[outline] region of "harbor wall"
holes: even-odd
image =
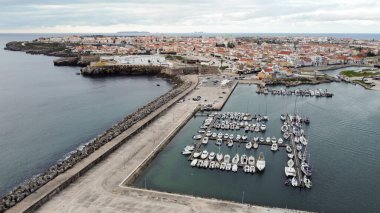
[[[195,88],[194,82],[187,80],[183,80],[178,77],[172,77],[172,81],[178,84],[176,87],[128,116],[94,139],[72,152],[70,156],[54,165],[50,167],[47,171],[28,180],[4,196],[0,201],[0,213],[8,209],[11,212],[32,212],[60,191],[69,185],[96,164],[105,158],[123,144],[131,137],[136,134],[164,112],[174,103],[182,98]]]
[[[87,66],[81,69],[81,74],[85,76],[96,76],[115,75],[156,75],[160,74],[163,68],[162,66],[146,65],[109,65],[105,66]]]

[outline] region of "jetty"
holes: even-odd
[[[269,95],[268,94],[274,95],[291,96],[296,95],[294,96],[309,97],[314,97],[319,98],[323,97],[327,98],[331,98],[335,95],[332,93],[327,91],[327,89],[324,90],[320,89],[315,90],[307,89],[297,89],[293,90],[287,89],[272,89],[265,86],[259,85],[258,85],[256,93],[259,94]]]

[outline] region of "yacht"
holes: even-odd
[[[249,165],[245,165],[243,168],[243,170],[245,173],[249,173],[250,171],[250,166]]]
[[[274,151],[278,151],[278,144],[277,143],[273,143],[271,147],[271,150]]]
[[[228,147],[232,147],[233,145],[233,140],[228,140],[227,145]]]
[[[271,140],[272,143],[276,143],[277,142],[276,137],[273,136]]]
[[[181,154],[185,155],[189,155],[193,152],[188,150],[186,150],[186,149],[182,151]]]
[[[251,165],[255,165],[255,157],[253,156],[249,156],[248,160],[248,164]]]
[[[233,157],[232,162],[233,164],[237,164],[239,161],[239,154],[237,154]]]
[[[238,168],[237,164],[233,164],[232,167],[232,169],[230,169],[234,172],[237,172]]]
[[[261,144],[262,143],[266,141],[265,140],[262,136],[260,139]]]
[[[211,131],[207,131],[206,134],[207,138],[208,137],[212,136],[212,132]]]
[[[300,141],[299,137],[298,136],[294,137],[294,139],[295,143],[299,143]]]
[[[285,121],[286,117],[284,114],[281,114],[280,119],[283,121]]]
[[[201,155],[201,159],[206,159],[208,155],[208,151],[207,150],[203,150],[203,151]]]
[[[294,166],[294,162],[291,158],[290,160],[288,160],[287,164],[289,167],[293,167]]]
[[[241,161],[240,159],[241,164],[247,164],[248,160],[247,156],[244,154],[242,155],[241,156]]]
[[[254,142],[257,142],[259,139],[259,137],[255,137],[253,138]]]
[[[301,164],[301,171],[307,176],[311,176],[312,172],[311,168],[304,160]]]
[[[216,138],[217,137],[217,133],[213,132],[215,133],[212,133],[212,138]]]
[[[258,159],[256,161],[256,168],[260,171],[264,170],[265,168],[265,164],[266,164],[263,152],[260,152]]]
[[[288,130],[288,126],[284,124],[284,125],[281,126],[281,130],[282,132],[286,132]]]
[[[293,152],[292,151],[291,147],[289,146],[291,145],[286,145],[286,151],[289,153]]]
[[[209,161],[208,160],[204,160],[203,164],[203,168],[208,168],[209,164]]]
[[[260,130],[261,129],[263,131],[267,130],[266,129],[266,125],[265,124],[261,124]]]
[[[246,149],[251,149],[252,147],[252,142],[248,142],[246,145]]]
[[[216,145],[220,146],[222,143],[223,142],[221,138],[218,138],[215,143]]]
[[[225,170],[226,166],[226,163],[224,162],[223,161],[220,165],[220,170]]]
[[[199,140],[203,137],[202,136],[198,134],[199,135],[194,135],[193,138],[195,140]]]
[[[304,175],[303,180],[304,183],[306,187],[310,189],[312,187],[312,183],[310,179],[306,177],[308,176]]]
[[[223,161],[226,163],[229,163],[230,161],[230,156],[231,155],[228,154],[224,155]]]
[[[193,159],[190,165],[193,167],[196,166],[196,165],[198,161],[198,159],[194,159],[194,161]]]
[[[247,140],[248,137],[245,135],[243,135],[242,138],[242,140]]]
[[[219,153],[217,153],[216,156],[217,161],[219,161],[219,162],[223,160],[223,154]]]
[[[226,171],[230,171],[232,166],[232,164],[231,163],[227,163],[225,169]]]
[[[213,161],[210,161],[209,166],[210,169],[214,169],[215,167],[215,163],[217,162]]]
[[[298,151],[302,150],[302,145],[300,144],[298,144],[297,143],[296,148]]]
[[[288,140],[290,137],[290,133],[289,132],[285,132],[283,135],[284,139]]]
[[[294,177],[293,176],[291,183],[293,187],[297,187],[298,186],[298,182],[296,178]]]
[[[195,158],[199,158],[197,157],[201,156],[201,152],[194,152],[193,157]]]
[[[215,154],[214,152],[211,152],[208,157],[210,161],[214,160],[216,155]]]
[[[307,144],[307,139],[303,136],[300,137],[300,142],[304,145],[306,146]]]
[[[253,148],[256,149],[258,149],[259,144],[256,142],[253,143]]]
[[[207,144],[208,142],[208,137],[203,137],[202,142],[202,144]]]
[[[255,173],[256,170],[254,165],[251,165],[249,171],[251,173]]]
[[[270,143],[271,142],[271,138],[269,137],[267,137],[266,140],[267,143]]]
[[[217,162],[215,163],[215,167],[213,168],[218,169],[220,168],[220,164],[221,163]]]
[[[236,137],[236,141],[239,141],[241,138],[242,137],[238,134]]]
[[[196,167],[197,166],[198,167],[202,167],[203,165],[203,160],[198,160]]]
[[[229,137],[230,140],[233,140],[234,136],[233,134],[230,134]]]
[[[285,167],[285,174],[288,178],[290,176],[295,177],[296,176],[296,172],[295,168],[291,167]]]

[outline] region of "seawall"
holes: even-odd
[[[156,75],[160,74],[163,68],[162,66],[144,65],[110,65],[106,66],[87,66],[81,69],[81,74],[85,76],[98,76],[117,75]]]

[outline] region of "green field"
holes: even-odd
[[[379,70],[375,71],[362,71],[358,72],[350,70],[348,70],[340,72],[340,75],[343,75],[349,77],[370,77],[378,75],[380,75],[380,71]]]

